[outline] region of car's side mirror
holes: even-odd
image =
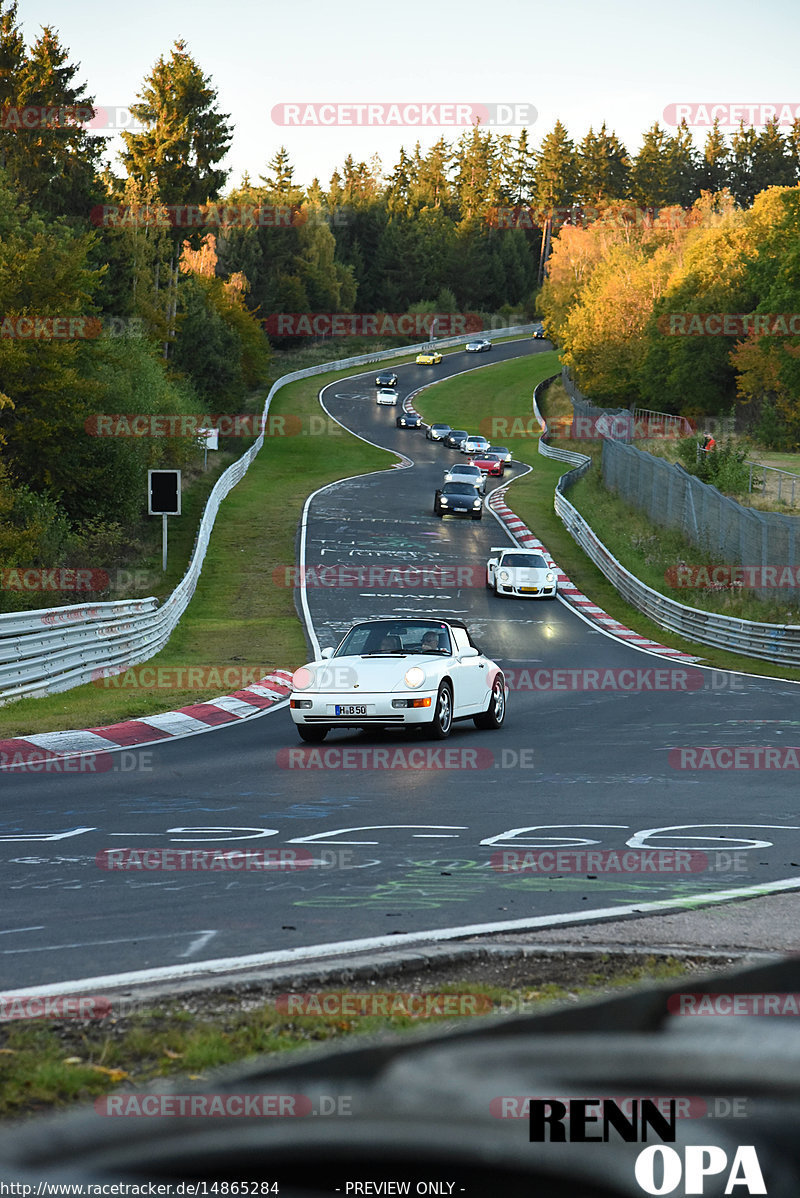
[[[326,660],[332,657],[334,653],[334,649],[329,647],[322,650],[320,655],[321,659]]]
[[[473,646],[469,646],[460,651],[458,655],[460,660],[478,657],[480,654],[479,650]]]

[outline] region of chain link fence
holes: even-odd
[[[653,524],[679,531],[686,540],[720,563],[753,567],[775,567],[781,569],[781,590],[789,590],[796,599],[798,591],[790,569],[798,564],[797,550],[800,545],[800,517],[757,511],[742,506],[678,466],[617,441],[603,440],[602,471],[605,486],[646,515]],[[755,591],[761,597],[774,596],[774,591],[756,586]]]
[[[633,420],[627,408],[605,408],[594,405],[580,390],[569,375],[566,366],[562,370],[562,383],[572,403],[574,412],[573,426],[587,433],[598,428],[609,427],[610,434],[616,439],[627,441],[633,440]]]

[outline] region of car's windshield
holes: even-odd
[[[443,495],[462,495],[474,498],[478,494],[477,489],[474,485],[463,482],[447,482],[442,489]]]
[[[367,656],[404,655],[420,653],[451,653],[450,640],[447,626],[439,621],[423,620],[371,621],[356,625],[348,632],[334,653],[334,657],[353,656]]]
[[[540,555],[532,554],[518,554],[513,553],[502,556],[501,566],[506,567],[549,568],[546,559]]]

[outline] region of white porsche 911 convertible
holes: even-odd
[[[471,719],[479,729],[498,729],[504,721],[508,689],[501,669],[475,646],[465,625],[459,621],[412,617],[364,621],[353,626],[336,649],[322,649],[321,658],[297,669],[293,676],[289,710],[302,741],[320,743],[331,729],[339,727],[380,727],[421,728],[437,740],[448,737],[454,721]]]

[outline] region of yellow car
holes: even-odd
[[[417,355],[416,360],[416,364],[431,365],[441,364],[442,359],[442,354],[437,351],[425,351]]]

